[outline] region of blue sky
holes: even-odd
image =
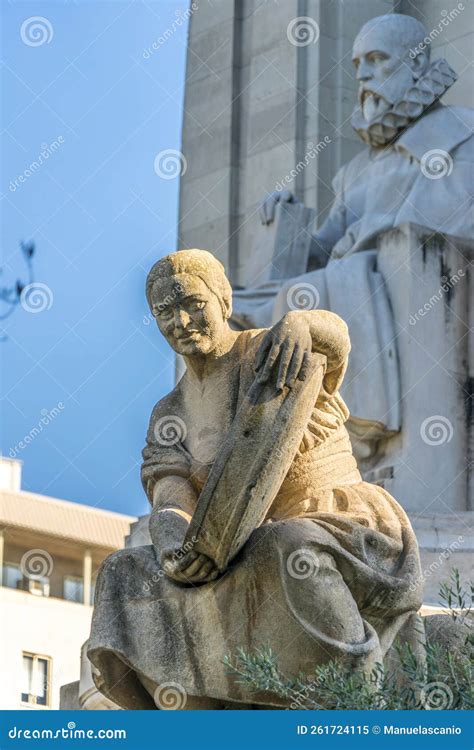
[[[14,2],[3,4],[2,227],[3,285],[26,276],[18,241],[36,242],[35,281],[47,286],[43,291],[46,309],[34,313],[20,307],[3,325],[8,339],[2,343],[2,453],[23,460],[23,489],[131,514],[145,513],[148,507],[139,480],[140,455],[152,406],[173,386],[173,355],[149,319],[144,293],[145,273],[156,259],[175,249],[179,179],[164,179],[155,172],[155,156],[166,149],[179,149],[184,85],[187,0],[168,1]],[[33,172],[28,168],[42,153],[49,154]],[[41,15],[39,32],[25,21]],[[36,427],[34,436],[23,449],[17,446]],[[157,41],[166,30],[172,30],[165,43]]]

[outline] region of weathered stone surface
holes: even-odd
[[[382,489],[361,482],[344,440],[342,463],[329,472],[342,445],[330,434],[334,413],[317,408],[272,509],[222,575],[210,551],[205,559],[189,529],[211,469],[255,376],[252,364],[260,331],[235,333],[234,347],[202,354],[208,365],[196,369],[189,364],[197,354],[184,351],[206,337],[200,329],[176,348],[189,365],[183,382],[155,410],[151,422],[143,470],[145,488],[152,503],[151,540],[143,538],[142,543],[112,557],[101,571],[90,656],[102,671],[96,683],[127,708],[223,708],[229,701],[266,703],[268,696],[255,700],[232,681],[222,668],[222,655],[240,646],[251,649],[265,641],[281,652],[280,665],[288,672],[310,669],[327,658],[328,635],[333,653],[366,667],[380,654],[379,641],[390,641],[393,633],[412,644],[418,640],[415,611],[423,582],[427,582],[428,600],[436,600],[440,549],[449,552],[449,563],[467,571],[468,527],[473,515],[465,512],[471,479],[462,464],[469,435],[464,413],[469,398],[466,361],[473,351],[461,327],[467,323],[469,285],[465,279],[431,317],[428,327],[417,321],[417,330],[402,338],[415,301],[430,302],[446,269],[458,269],[457,258],[472,259],[472,247],[445,232],[472,238],[472,227],[463,208],[472,173],[472,113],[460,107],[431,106],[420,112],[419,84],[388,113],[384,101],[372,96],[361,102],[364,115],[353,122],[361,137],[372,146],[354,157],[360,147],[349,133],[352,91],[350,46],[360,23],[377,14],[392,11],[392,0],[366,0],[349,14],[334,10],[334,4],[308,0],[307,10],[320,26],[320,43],[299,49],[287,45],[286,24],[299,13],[296,1],[239,6],[223,0],[217,8],[205,5],[193,17],[189,45],[202,57],[213,56],[200,66],[190,54],[183,147],[190,167],[182,182],[180,235],[184,246],[199,245],[215,248],[236,283],[255,284],[265,269],[252,267],[258,196],[283,181],[305,153],[308,144],[332,135],[337,145],[318,154],[313,167],[300,172],[291,187],[323,216],[333,196],[328,183],[339,166],[350,159],[336,178],[336,199],[329,221],[314,236],[317,251],[311,260],[320,269],[293,280],[280,291],[280,308],[273,301],[254,327],[271,328],[292,305],[284,306],[293,285],[310,283],[318,291],[320,306],[340,312],[375,297],[364,324],[352,337],[362,366],[355,381],[345,376],[360,418],[360,450],[376,482],[388,488],[415,514],[423,550],[422,571],[409,522],[396,504]],[[419,449],[422,408],[433,414],[442,403],[456,424],[443,457]],[[432,44],[437,54],[463,69],[471,51],[465,31],[468,9]],[[225,284],[197,263],[197,282],[184,285],[195,292],[216,294],[226,321],[231,305]],[[448,617],[424,617],[429,639],[457,649],[461,635]],[[373,86],[390,103],[410,67],[390,72],[385,83],[378,73],[370,77],[359,72],[362,88]],[[420,108],[437,102],[436,79],[454,80],[447,66],[425,67]],[[331,361],[335,320],[314,312],[315,329],[320,329],[316,350]],[[441,2],[418,0],[406,7],[430,28],[446,13]],[[446,104],[466,103],[470,73],[447,91]],[[420,349],[426,345],[438,363],[432,367],[427,358],[425,391],[418,387]],[[426,175],[426,152],[440,150],[442,175]],[[164,293],[165,305],[183,309],[180,293],[172,284]],[[271,264],[277,226],[270,224],[266,243]],[[365,262],[367,272],[362,287],[356,280],[356,264]],[[274,283],[258,290],[262,303],[280,286]],[[344,388],[341,370],[326,405]],[[235,473],[222,507],[225,512],[235,493]],[[408,109],[421,116],[414,125],[403,120]],[[396,562],[408,553],[409,563],[395,575]],[[441,512],[456,509],[457,528]],[[344,429],[344,415],[336,414],[336,432]],[[381,570],[392,579],[388,588],[377,577]],[[300,453],[316,459],[315,466],[300,462]],[[161,420],[173,417],[171,438]],[[290,317],[300,335],[303,318]],[[371,464],[373,445],[382,446]],[[414,64],[412,83],[421,77]],[[399,352],[392,350],[395,331]],[[381,652],[387,663],[394,654]]]
[[[429,51],[412,55],[426,34],[421,24],[408,16],[393,14],[371,20],[361,31],[354,43],[353,57],[358,66],[359,104],[354,110],[352,124],[362,140],[370,146],[342,168],[334,180],[335,197],[329,217],[314,234],[313,261],[320,269],[300,276],[296,267],[289,281],[279,289],[275,284],[271,294],[260,295],[259,289],[236,293],[237,320],[246,319],[250,326],[266,325],[282,316],[291,306],[291,288],[308,285],[315,290],[314,306],[325,306],[349,319],[349,313],[345,314],[344,305],[352,307],[359,327],[351,331],[355,352],[365,352],[364,334],[371,344],[378,347],[377,357],[385,370],[389,370],[388,349],[403,321],[391,318],[389,295],[383,285],[384,279],[401,292],[407,284],[380,275],[374,255],[366,255],[367,283],[361,286],[359,270],[363,254],[376,249],[377,238],[392,228],[414,222],[434,232],[470,239],[474,232],[472,213],[473,140],[474,112],[466,108],[441,107],[438,101],[457,77],[443,59],[429,64]],[[370,400],[348,398],[352,416],[361,426],[365,421],[369,441],[375,432],[388,434],[401,428],[396,408],[400,400],[400,388],[396,387],[397,373],[392,373],[374,384],[374,400],[381,408],[371,409]],[[287,191],[270,193],[262,208],[263,222],[272,225],[277,203],[282,200],[295,200]],[[373,49],[384,49],[390,64],[379,62],[372,66],[368,61]],[[348,379],[356,379],[354,390],[359,391],[359,368]],[[373,309],[359,310],[373,296]],[[397,352],[389,355],[393,364]],[[372,363],[375,359],[369,352],[367,357]],[[379,330],[374,330],[374,318]]]
[[[348,412],[340,394],[350,347],[346,324],[336,315],[322,310],[293,311],[269,329],[238,331],[230,329],[231,288],[220,263],[206,251],[192,250],[171,254],[154,265],[147,279],[147,298],[160,330],[188,367],[179,383],[153,410],[143,456],[142,481],[152,507],[149,529],[152,545],[130,547],[107,558],[99,573],[88,654],[97,688],[122,708],[190,708],[222,708],[231,702],[280,706],[277,696],[255,696],[226,672],[223,657],[241,647],[249,651],[268,643],[278,655],[281,668],[288,673],[313,673],[314,666],[338,657],[353,668],[369,669],[383,660],[395,636],[402,631],[409,638],[410,624],[422,601],[422,581],[416,540],[405,512],[385,490],[361,480],[345,426]],[[226,521],[243,510],[245,517],[233,526]],[[221,512],[223,532],[215,534]],[[256,434],[260,445],[251,443]]]
[[[253,219],[263,192],[271,189],[303,158],[311,143],[318,143],[327,133],[326,124],[330,121],[332,143],[289,187],[323,218],[329,209],[328,188],[335,173],[345,161],[346,139],[340,135],[347,127],[357,84],[351,78],[351,46],[356,33],[367,20],[375,16],[393,11],[398,4],[395,0],[369,0],[351,4],[350,13],[342,1],[305,0],[304,6],[297,0],[248,0],[244,3],[220,0],[218,4],[204,0],[190,18],[185,109],[183,115],[183,151],[188,161],[188,170],[181,180],[181,195],[184,202],[200,199],[192,182],[197,173],[202,177],[219,166],[232,168],[234,179],[221,185],[229,201],[225,219],[232,213],[239,218],[229,231],[216,225],[211,238],[193,233],[186,224],[186,212],[181,206],[179,222],[180,247],[218,248],[234,285],[245,283],[237,269],[244,271],[251,251],[255,224]],[[226,98],[219,94],[223,112],[221,122],[229,140],[214,137],[216,123],[211,115],[201,111],[197,121],[195,109],[188,106],[187,95],[197,80],[204,80],[207,87],[203,101],[214,97],[214,85],[221,76],[227,76],[228,67],[232,68],[232,87]],[[311,18],[321,34],[316,42],[297,48],[287,36],[288,24],[302,14]],[[202,125],[213,135],[212,139],[202,134]],[[343,95],[348,89],[352,92],[351,98]],[[353,145],[353,155],[361,148]]]
[[[87,656],[88,641],[81,646],[81,668],[78,692],[78,697],[79,707],[83,710],[117,710],[119,707],[100,692],[97,687],[93,679],[93,672],[94,668]]]
[[[468,577],[472,565],[472,511],[474,504],[472,473],[472,299],[473,225],[472,196],[474,111],[467,108],[440,104],[446,93],[448,103],[472,102],[472,94],[456,82],[456,74],[443,59],[438,59],[445,32],[456,43],[445,47],[451,65],[463,50],[461,27],[472,16],[473,8],[463,8],[442,24],[443,34],[425,43],[429,31],[410,16],[393,14],[372,19],[356,37],[353,50],[359,88],[359,102],[352,115],[352,127],[367,147],[342,167],[335,177],[331,213],[313,235],[312,253],[306,274],[296,270],[283,284],[248,285],[235,293],[234,319],[242,327],[270,326],[290,309],[319,306],[337,313],[347,321],[353,346],[342,394],[352,414],[348,426],[364,477],[385,487],[413,514],[424,538],[422,549],[423,569],[427,571],[427,601],[436,601],[439,583],[455,563]],[[270,195],[261,207],[270,245],[280,216],[274,206],[293,197],[287,191]],[[331,100],[318,86],[317,91],[327,115],[327,134],[342,99],[337,87]],[[455,549],[451,548],[449,513],[471,514],[457,536]],[[413,14],[436,25],[434,4],[410,3]],[[370,64],[370,50],[384,50],[389,62]],[[423,531],[433,513],[436,517],[429,544]],[[319,155],[318,166],[332,163],[329,148]],[[319,43],[329,47],[323,32]],[[341,66],[336,63],[332,75],[337,76]],[[341,51],[332,47],[335,61]],[[444,553],[453,560],[445,564]],[[347,23],[358,22],[355,15]],[[327,36],[336,38],[329,28]]]
[[[469,453],[469,444],[472,437],[470,382],[472,347],[472,333],[469,328],[473,296],[471,266],[474,255],[474,243],[436,233],[419,226],[403,225],[379,237],[378,245],[378,266],[384,278],[394,317],[399,362],[401,421],[402,429],[397,441],[387,445],[379,466],[393,466],[392,476],[387,478],[384,486],[398,497],[404,497],[404,507],[410,512],[420,514],[457,514],[453,520],[444,519],[445,533],[439,533],[441,517],[435,523],[439,536],[439,544],[431,544],[432,548],[473,551],[473,517],[459,518],[458,514],[472,511],[474,500]],[[455,527],[457,544],[451,549],[452,531]]]
[[[72,682],[62,685],[60,689],[60,710],[79,710],[81,707],[79,703],[79,681]]]
[[[315,216],[315,212],[301,204],[283,203],[276,208],[276,219],[270,227],[257,226],[253,239],[253,252],[241,274],[247,283],[263,285],[268,289],[268,283],[286,279],[299,271],[303,273],[307,268],[311,250],[312,240],[311,233]],[[246,329],[245,319],[240,320],[234,311],[233,319]],[[271,298],[275,291],[271,291]],[[278,288],[279,284],[274,287]]]
[[[467,657],[466,638],[473,633],[474,621],[471,617],[465,620],[459,619],[455,620],[451,615],[446,613],[437,615],[429,615],[423,618],[424,622],[427,644],[436,644],[450,652],[454,656]]]
[[[256,381],[244,398],[202,490],[184,542],[194,543],[194,549],[212,558],[220,570],[226,570],[252,533],[265,519],[292,464],[321,389],[326,359],[311,353],[310,370],[304,381],[296,380],[291,388],[275,389],[275,373],[268,386]]]

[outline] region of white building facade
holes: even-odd
[[[121,548],[135,518],[75,503],[21,491],[21,462],[0,458],[0,642],[2,671],[9,679],[0,681],[0,709],[58,709],[60,685],[79,679],[81,646],[88,638],[91,620],[95,576],[101,563],[109,554]]]

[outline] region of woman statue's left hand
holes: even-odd
[[[296,379],[305,380],[310,363],[310,356],[312,349],[312,339],[308,322],[302,312],[294,311],[288,313],[274,326],[267,332],[258,351],[255,364],[255,369],[258,374],[258,382],[265,383],[269,380],[272,370],[277,367],[277,377],[276,384],[277,390],[281,390],[285,384],[289,387],[293,385]]]

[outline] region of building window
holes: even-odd
[[[15,563],[6,563],[3,567],[3,585],[10,588],[27,591],[37,596],[49,596],[50,587],[49,582],[49,578],[45,577],[24,577],[20,565]]]
[[[51,699],[51,658],[29,653],[23,653],[23,669],[21,698],[22,702],[31,705],[50,707]]]
[[[64,578],[64,584],[63,589],[64,599],[71,601],[83,603],[84,599],[84,590],[83,581],[82,577],[66,575]]]
[[[3,567],[3,586],[16,589],[23,589],[23,577],[21,569],[19,564],[11,563],[6,563]]]

